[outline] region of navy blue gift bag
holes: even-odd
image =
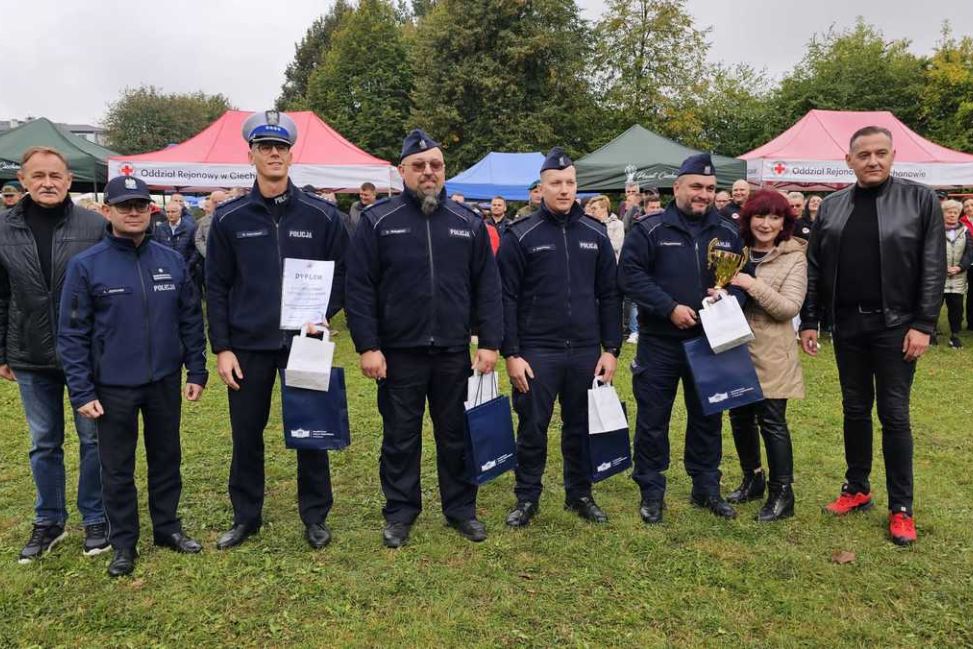
[[[469,481],[477,485],[482,485],[496,478],[505,472],[516,468],[516,447],[510,401],[508,396],[499,395],[495,384],[487,391],[493,394],[493,398],[483,399],[479,388],[475,389],[476,396],[466,404],[466,460]],[[496,382],[495,374],[486,378],[479,375],[470,378],[472,392],[472,382]]]
[[[615,431],[585,434],[581,449],[582,461],[588,469],[590,480],[595,483],[622,472],[629,468],[632,464],[629,430],[627,426]],[[628,415],[624,402],[621,409]]]
[[[340,450],[350,445],[350,431],[347,404],[347,399],[343,368],[332,367],[328,392],[287,386],[284,380],[285,370],[280,370],[280,377],[285,445],[289,449],[312,450]]]
[[[715,354],[704,336],[683,342],[685,352],[703,413],[709,415],[763,400],[763,395],[747,346],[743,345]]]

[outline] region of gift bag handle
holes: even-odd
[[[330,331],[324,324],[320,323],[313,323],[318,329],[322,334],[322,340],[326,342],[330,342]],[[308,338],[308,323],[306,323],[300,328],[299,336],[303,338]]]
[[[593,380],[591,389],[593,390],[598,389],[604,387],[608,387],[612,386],[612,383],[603,381],[596,375]]]
[[[482,405],[481,397],[483,392],[483,382],[486,375],[474,368],[474,376],[479,377],[476,391],[473,402],[474,405]],[[499,396],[499,386],[496,372],[491,372],[493,381],[494,393],[495,395]]]

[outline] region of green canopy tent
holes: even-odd
[[[64,154],[74,178],[71,191],[97,191],[107,183],[107,157],[118,155],[112,151],[61,128],[46,118],[36,118],[15,128],[0,134],[0,181],[15,179],[20,167],[20,162],[23,152],[33,146],[44,146],[53,148]]]
[[[626,182],[633,181],[643,186],[653,186],[659,188],[671,188],[682,161],[691,155],[702,152],[679,144],[636,124],[599,149],[576,161],[578,187],[579,191],[623,191]],[[746,162],[737,159],[716,155],[712,155],[718,186],[730,186],[734,180],[746,179]]]

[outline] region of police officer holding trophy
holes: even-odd
[[[577,187],[575,165],[560,146],[551,150],[540,169],[542,201],[538,210],[510,225],[497,256],[503,285],[504,339],[502,350],[514,390],[514,407],[519,416],[515,494],[518,502],[505,521],[511,527],[527,526],[538,511],[547,452],[547,432],[556,399],[560,398],[562,425],[561,442],[564,466],[565,507],[590,522],[605,523],[608,518],[592,498],[590,473],[582,463],[582,445],[588,432],[587,392],[595,375],[608,384],[614,375],[621,342],[621,306],[614,253],[604,224],[586,215],[575,200]]]
[[[327,314],[328,318],[342,308],[344,296],[344,255],[348,238],[335,205],[298,189],[288,178],[293,146],[298,136],[296,124],[285,113],[266,111],[252,114],[243,124],[243,136],[249,145],[249,157],[258,177],[250,193],[221,204],[214,213],[207,242],[206,281],[210,343],[218,358],[218,373],[228,389],[233,451],[228,488],[234,511],[233,527],[219,538],[217,547],[224,550],[238,545],[261,529],[264,494],[264,453],[263,434],[269,415],[273,389],[278,371],[286,365],[290,341],[296,332],[281,330],[282,281],[285,258],[335,261],[334,276]],[[333,502],[327,451],[297,450],[298,504],[307,542],[315,549],[325,546],[332,537],[325,521]]]
[[[696,311],[715,283],[714,273],[708,268],[708,252],[711,242],[716,250],[741,253],[744,246],[736,228],[720,216],[713,206],[716,188],[714,168],[709,154],[697,154],[684,160],[673,186],[674,198],[663,213],[636,221],[626,237],[620,260],[622,290],[638,307],[639,338],[636,360],[633,364],[633,389],[638,406],[634,451],[634,478],[641,491],[640,517],[649,525],[662,522],[666,482],[665,473],[669,465],[669,420],[679,381],[682,380],[688,418],[686,431],[685,466],[692,480],[692,503],[724,518],[734,518],[737,512],[720,496],[721,415],[703,415],[682,344],[684,340],[704,335]],[[734,286],[728,292],[743,304],[746,297]]]
[[[502,336],[502,313],[498,272],[483,219],[463,205],[445,197],[445,161],[439,144],[418,128],[405,137],[398,169],[406,186],[402,194],[370,205],[363,212],[348,255],[347,319],[364,375],[378,382],[378,407],[384,422],[379,476],[385,496],[383,542],[386,547],[399,548],[407,542],[412,525],[421,510],[420,461],[423,415],[428,398],[437,452],[439,487],[446,522],[468,540],[480,543],[487,535],[475,512],[477,489],[466,476],[464,402],[471,369],[469,350],[471,330],[478,330],[478,348],[474,365],[482,373],[493,372]]]

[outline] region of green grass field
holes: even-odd
[[[839,520],[822,515],[821,506],[837,494],[844,472],[838,380],[830,343],[817,360],[804,359],[808,399],[793,403],[789,413],[795,451],[797,517],[779,524],[759,525],[752,520],[759,504],[742,506],[738,520],[725,522],[688,505],[689,481],[681,464],[685,410],[678,401],[672,427],[673,465],[670,471],[666,524],[649,530],[638,519],[638,490],[627,475],[596,485],[595,494],[611,521],[597,528],[562,510],[558,433],[553,431],[541,515],[527,530],[508,530],[502,522],[513,501],[510,473],[480,490],[479,513],[491,532],[487,542],[474,546],[443,525],[435,477],[434,448],[427,417],[423,463],[424,512],[414,528],[410,546],[396,552],[381,547],[381,496],[378,475],[380,428],[374,385],[362,378],[341,317],[338,362],[347,368],[353,444],[331,458],[336,503],[328,520],[335,537],[330,547],[314,553],[304,542],[296,505],[294,455],[284,448],[278,406],[267,430],[267,496],[262,533],[238,549],[218,553],[213,544],[232,519],[226,488],[231,446],[225,392],[215,374],[202,402],[183,406],[183,518],[185,529],[207,545],[201,556],[182,556],[152,547],[145,499],[143,459],[138,466],[143,523],[140,561],[132,579],[109,580],[105,555],[88,560],[81,555],[82,532],[73,511],[69,538],[44,560],[24,567],[15,561],[32,521],[33,487],[27,460],[28,437],[16,386],[0,385],[0,645],[50,647],[702,647],[973,647],[973,482],[970,461],[973,456],[973,337],[961,351],[935,347],[919,365],[913,399],[918,545],[905,550],[887,541],[884,482],[878,435],[873,483],[879,507]],[[724,428],[724,493],[734,487],[740,475],[727,424]],[[69,503],[74,498],[78,438],[68,431]],[[632,405],[629,372],[624,368],[615,384]],[[830,559],[840,549],[855,552],[856,561],[839,566]],[[622,365],[630,361],[635,347],[626,344]]]

